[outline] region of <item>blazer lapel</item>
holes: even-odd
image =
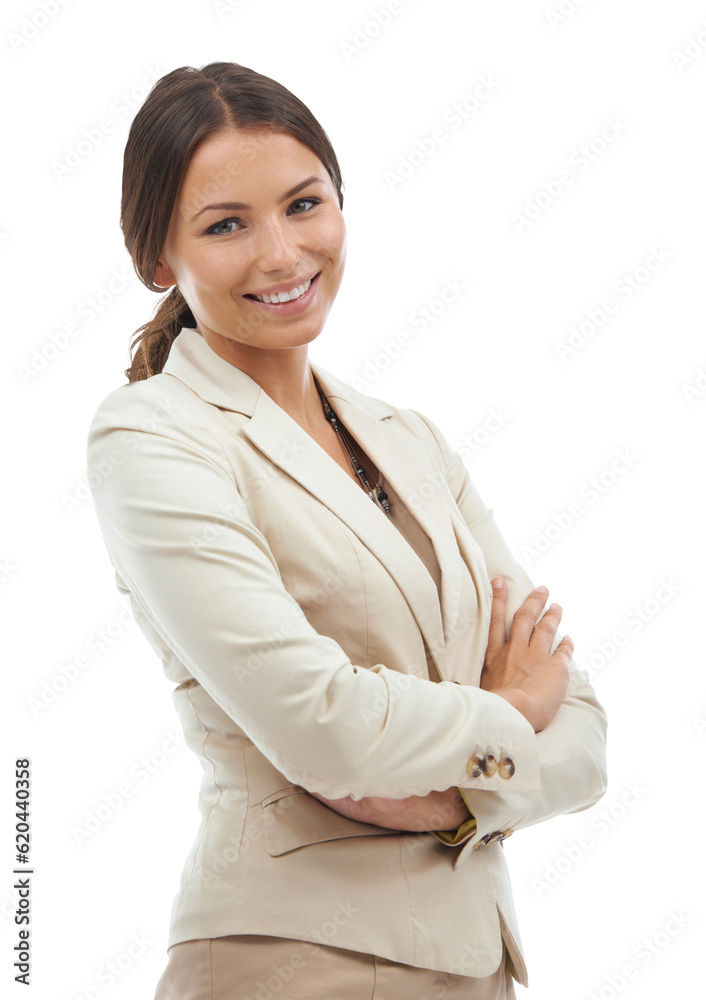
[[[448,628],[456,621],[461,590],[460,577],[462,566],[445,492],[440,486],[438,466],[433,464],[422,442],[404,431],[387,419],[395,411],[380,402],[358,394],[343,382],[310,361],[310,366],[344,425],[360,444],[392,486],[431,541],[441,570],[442,643],[444,625]],[[412,551],[394,526],[380,511],[382,520],[396,538],[403,541],[403,552]],[[438,611],[439,596],[433,586],[433,603]],[[375,511],[372,503],[360,489],[362,499]],[[387,537],[381,540],[388,548],[390,543]],[[384,551],[378,556],[387,564]],[[378,407],[384,412],[375,414]]]
[[[446,666],[444,626],[451,627],[457,618],[460,590],[461,562],[448,508],[438,484],[438,470],[420,442],[388,421],[395,411],[381,402],[357,392],[310,360],[309,365],[341,420],[390,483],[431,540],[441,569],[441,614],[436,587],[425,566],[394,525],[330,456],[245,373],[216,354],[197,331],[185,327],[174,341],[163,371],[182,380],[204,399],[222,408],[250,415],[243,432],[281,471],[295,480],[340,518],[382,563],[406,598],[442,677]]]

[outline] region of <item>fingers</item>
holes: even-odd
[[[537,647],[551,654],[551,649],[563,612],[559,604],[552,604],[535,625],[531,635],[530,644],[533,648]]]
[[[567,662],[571,660],[574,650],[574,644],[573,640],[570,636],[566,635],[561,639],[552,655],[555,656],[558,654],[564,656]]]
[[[548,593],[548,588],[540,586],[530,593],[513,617],[508,641],[520,645],[530,645],[544,649],[551,654],[551,649],[563,612],[561,606],[554,603],[542,614]],[[493,594],[489,632],[488,650],[494,650],[504,645],[506,640],[506,620],[507,586],[501,576],[492,580]],[[566,635],[557,646],[556,652],[571,657],[573,650],[573,641]]]
[[[488,650],[492,651],[504,646],[506,639],[506,610],[507,588],[502,577],[496,577],[492,582],[493,595],[489,627]]]
[[[537,621],[545,605],[548,592],[547,587],[539,587],[531,592],[514,615],[509,638],[509,642],[528,646],[533,635]],[[549,628],[556,615],[556,610],[546,612],[550,617],[539,632],[540,639]],[[554,633],[558,624],[558,618],[554,627]]]

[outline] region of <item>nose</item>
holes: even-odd
[[[257,229],[255,245],[255,262],[263,273],[272,272],[291,272],[296,266],[300,258],[300,251],[294,239],[294,234],[288,230],[287,223],[282,224],[279,220],[268,220],[261,223]]]

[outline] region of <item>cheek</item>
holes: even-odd
[[[330,215],[321,225],[316,235],[316,250],[321,256],[330,258],[334,263],[342,265],[345,259],[346,247],[346,229],[342,214]]]
[[[189,270],[189,280],[196,294],[217,295],[221,293],[227,293],[232,286],[238,282],[242,268],[242,264],[233,254],[229,254],[223,247],[214,246],[208,246],[193,258]]]

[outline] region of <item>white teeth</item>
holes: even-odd
[[[313,279],[310,279],[296,288],[288,292],[277,293],[270,295],[254,296],[257,300],[268,304],[277,303],[295,300],[305,293],[310,286]]]

